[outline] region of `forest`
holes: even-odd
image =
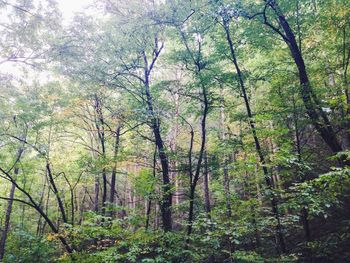
[[[350,262],[350,81],[348,76],[350,64],[350,0],[94,0],[66,21],[58,0],[0,0],[0,262],[42,263],[47,262],[128,263],[303,262]]]

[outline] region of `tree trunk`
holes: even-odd
[[[106,160],[106,148],[105,143],[106,145],[105,136],[105,122],[103,114],[102,105],[101,99],[99,98],[97,94],[95,94],[95,104],[94,106],[96,114],[95,125],[97,130],[98,136],[102,151],[101,156],[103,160],[103,162]],[[102,173],[102,215],[105,215],[106,210],[107,194],[107,172],[105,167],[105,163],[103,163]]]
[[[96,176],[94,184],[94,194],[95,192],[94,201],[94,211],[97,213],[99,210],[99,193],[100,185],[99,178]]]
[[[173,97],[172,97],[175,109],[174,116],[173,125],[171,129],[170,149],[174,157],[171,162],[171,167],[173,167],[173,171],[171,173],[171,178],[174,183],[173,203],[177,206],[182,202],[181,197],[183,193],[181,178],[178,171],[177,172],[178,163],[176,155],[177,147],[177,143],[179,132],[179,121],[180,102],[179,87],[176,87],[176,90]],[[175,210],[176,214],[174,216],[178,219],[174,222],[179,221],[183,218],[183,214],[179,210]],[[173,229],[180,229],[182,224],[177,223],[173,225]],[[180,80],[182,76],[178,76],[178,72],[176,70],[176,80]]]
[[[8,205],[6,211],[4,226],[4,227],[0,243],[0,261],[1,263],[4,257],[7,236],[10,228],[10,219],[12,211],[13,200],[15,191],[15,185],[13,184],[12,183],[11,188],[8,203]],[[18,168],[16,167],[14,172],[16,176],[18,173]]]
[[[225,193],[226,205],[226,214],[229,219],[232,215],[231,201],[230,184],[230,180],[228,170],[228,162],[226,159],[224,162],[224,173],[223,184]]]
[[[203,184],[204,188],[205,206],[205,210],[207,218],[210,219],[211,217],[210,213],[211,211],[210,196],[209,185],[209,181],[208,162],[208,158],[207,153],[205,150],[204,159],[204,178],[204,182]]]
[[[209,102],[206,87],[202,84],[202,91],[203,101],[202,99],[203,112],[201,124],[201,144],[197,163],[195,173],[193,176],[192,169],[192,165],[190,165],[190,199],[189,208],[188,225],[187,234],[191,236],[194,216],[194,204],[195,190],[199,179],[201,168],[202,163],[205,151],[206,139],[206,121],[209,110]],[[193,138],[193,132],[191,138],[191,144],[190,155],[192,154]],[[197,74],[200,74],[200,66],[199,69]]]
[[[107,179],[106,168],[103,168],[102,173],[103,184],[102,193],[102,215],[105,215],[106,211],[107,195]]]
[[[276,233],[278,241],[278,246],[281,252],[285,254],[286,250],[285,243],[281,225],[280,214],[278,208],[278,203],[277,198],[273,191],[273,183],[271,177],[268,172],[264,155],[257,135],[254,118],[251,109],[249,100],[244,83],[243,76],[239,66],[237,60],[232,39],[230,34],[229,21],[223,18],[224,29],[226,34],[227,41],[229,45],[231,55],[237,74],[239,83],[244,101],[248,117],[248,121],[250,126],[256,149],[263,172],[265,179],[266,184],[269,191],[269,198],[271,202],[272,212],[277,222],[276,229]]]
[[[59,210],[61,214],[63,222],[65,223],[69,223],[68,222],[64,206],[63,202],[58,189],[55,182],[54,177],[52,173],[50,165],[48,160],[47,159],[46,168],[49,181],[50,184],[54,194],[55,194],[58,205]]]
[[[152,198],[150,195],[148,198],[146,214],[146,231],[149,227],[151,211],[152,202]],[[156,178],[156,169],[157,157],[156,159],[157,153],[157,148],[156,146],[154,151],[153,158],[153,168],[152,166],[153,177]]]
[[[226,214],[229,219],[232,215],[231,203],[230,182],[229,172],[228,168],[229,162],[227,155],[224,151],[223,158],[223,185],[225,194],[226,204]],[[224,97],[223,90],[222,88],[220,92],[221,98],[220,117],[220,121],[221,139],[225,144],[226,145],[225,141],[226,139],[225,118],[225,112]]]
[[[114,149],[114,154],[113,159],[114,163],[111,177],[110,196],[109,201],[111,206],[110,216],[113,218],[115,214],[113,211],[114,207],[113,208],[115,201],[115,197],[116,179],[117,161],[118,151],[119,149],[120,139],[121,125],[118,125],[116,131]]]
[[[189,201],[189,208],[188,221],[187,234],[188,236],[191,235],[193,226],[194,208],[194,202],[195,190],[195,186],[194,188],[192,184],[190,188]]]
[[[304,61],[300,48],[298,46],[295,35],[284,15],[275,0],[268,3],[275,12],[278,17],[278,21],[284,32],[283,38],[288,46],[294,61],[297,67],[299,75],[300,87],[300,93],[306,109],[306,111],[312,123],[324,141],[334,153],[342,151],[342,147],[337,138],[336,135],[327,115],[322,108],[318,99],[316,95],[313,91],[309,80]],[[275,28],[268,23],[266,24],[276,31],[279,30]]]
[[[158,57],[160,53],[162,48],[158,49],[160,50],[155,50],[154,57],[151,64],[149,65],[145,52],[143,52],[144,66],[144,84],[146,97],[146,101],[148,109],[151,119],[151,126],[155,139],[155,143],[158,149],[159,157],[162,169],[162,176],[163,182],[162,189],[163,195],[162,200],[160,205],[163,227],[164,231],[172,231],[172,213],[171,209],[172,205],[172,200],[171,185],[169,173],[169,162],[168,158],[162,137],[160,130],[160,120],[157,116],[154,110],[153,99],[150,90],[150,76],[152,68]]]

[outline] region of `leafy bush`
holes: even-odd
[[[55,244],[49,243],[46,239],[42,238],[38,238],[26,232],[22,231],[14,231],[9,235],[6,247],[5,262],[11,263],[9,262],[28,263],[26,262],[47,263],[52,262],[52,260],[57,254],[57,248],[55,248]]]

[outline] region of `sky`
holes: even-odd
[[[92,0],[57,0],[59,7],[62,13],[64,19],[66,23],[70,21],[73,17],[75,12],[78,12],[83,10],[85,6],[86,6],[92,3],[94,1]]]

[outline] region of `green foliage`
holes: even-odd
[[[56,246],[57,244],[50,243],[44,238],[38,238],[27,232],[16,230],[11,232],[7,242],[6,251],[4,262],[12,263],[30,262],[47,263],[52,262],[53,259],[59,255],[59,251],[57,251]]]
[[[158,179],[154,175],[152,169],[142,169],[138,175],[133,177],[133,181],[135,189],[135,191],[139,193],[142,196],[148,198],[152,198],[153,195],[154,197],[155,186],[157,183]]]
[[[264,262],[264,259],[255,252],[239,251],[235,251],[232,255],[232,259],[239,263],[260,262]]]
[[[93,237],[100,242],[96,245],[91,245],[84,250],[88,252],[74,253],[71,257],[67,256],[59,262],[72,262],[72,257],[76,260],[84,260],[84,262],[160,262],[196,262],[205,258],[205,248],[192,245],[188,248],[182,234],[174,232],[164,233],[160,231],[147,231],[142,228],[134,231],[120,227],[118,228],[111,226],[106,233],[99,227],[94,225],[93,229],[87,228],[79,228],[71,233],[76,239],[80,239],[80,245],[86,242]],[[111,241],[106,248],[100,244],[104,241],[106,242]],[[118,224],[117,222],[113,222],[112,225]]]
[[[350,171],[347,167],[343,169],[337,169],[326,174],[321,175],[317,178],[303,183],[297,184],[293,187],[291,187],[292,192],[290,194],[292,199],[288,205],[294,209],[308,209],[310,216],[317,216],[322,215],[325,217],[329,216],[333,209],[339,207],[343,200],[347,200],[350,195]]]

